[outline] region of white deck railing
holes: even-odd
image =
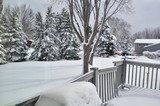
[[[130,85],[146,88],[160,90],[160,64],[150,63],[139,62],[131,61],[126,61],[126,69],[125,67],[126,72],[126,76],[125,83]]]

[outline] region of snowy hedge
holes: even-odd
[[[41,95],[35,106],[101,106],[102,103],[96,91],[96,89],[94,85],[88,82],[75,82],[70,84],[64,85],[61,87],[52,89]]]
[[[151,59],[156,59],[160,58],[160,50],[159,50],[155,52],[144,51],[143,54],[145,56]]]

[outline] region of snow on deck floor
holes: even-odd
[[[160,106],[160,90],[148,89],[132,86],[130,86],[129,89],[121,89],[119,92],[119,97],[116,98],[110,101],[109,102],[109,106]]]
[[[10,63],[3,65],[0,66],[0,106],[13,106],[13,104],[16,104],[24,101],[34,97],[38,95],[47,89],[62,85],[63,84],[68,82],[72,79],[82,74],[82,60],[68,61],[63,60],[63,61],[48,62],[30,61],[26,62]],[[94,67],[105,68],[114,66],[113,65],[112,61],[117,61],[121,60],[121,57],[112,57],[108,58],[94,58]]]

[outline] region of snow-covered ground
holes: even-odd
[[[108,102],[109,105],[107,106],[159,106],[160,104],[160,91],[158,90],[149,89],[143,88],[133,86],[125,85],[129,88],[124,89],[120,89],[119,92],[119,97],[116,98],[111,100],[111,101]]]
[[[143,96],[145,97],[141,96],[127,96],[129,97],[125,97],[117,98],[112,100],[109,106],[159,106],[160,105],[160,101],[159,98],[154,98]]]
[[[14,63],[10,63],[3,65],[0,66],[0,106],[9,105],[15,104],[23,101],[38,95],[47,89],[61,85],[82,74],[82,60],[68,61],[65,60],[63,61],[47,62],[33,61]],[[117,61],[121,60],[121,57],[112,57],[108,58],[94,58],[93,67],[105,68],[113,66],[112,62],[117,60]]]
[[[63,60],[64,61],[47,62],[33,61],[23,62],[13,63],[9,63],[4,65],[0,65],[0,106],[11,106],[14,104],[19,103],[34,97],[38,95],[42,92],[46,90],[63,84],[68,82],[78,76],[82,74],[82,60],[69,61]],[[111,67],[113,66],[113,61],[118,61],[122,60],[122,57],[118,56],[114,56],[116,57],[104,58],[97,58],[99,57],[94,58],[93,67],[97,67],[101,69]],[[156,60],[156,61],[148,59],[144,57],[134,57],[136,58],[131,60],[137,61],[160,62]]]

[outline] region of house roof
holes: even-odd
[[[136,39],[134,43],[137,44],[137,43],[140,44],[153,44],[160,43],[160,39]]]

